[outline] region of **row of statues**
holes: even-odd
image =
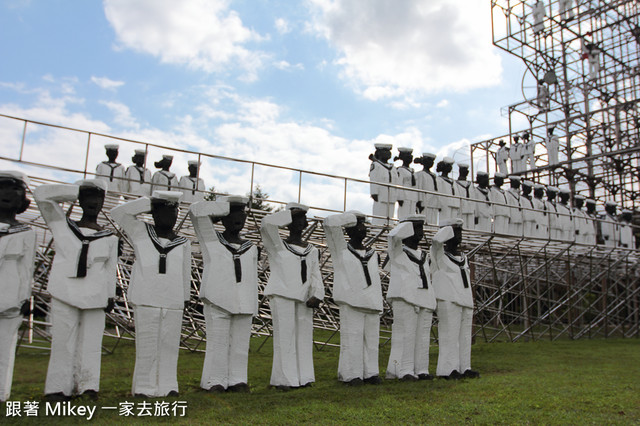
[[[114,308],[120,244],[115,231],[103,228],[97,221],[109,186],[103,179],[84,179],[72,185],[46,184],[36,187],[33,196],[54,239],[55,253],[47,287],[50,294],[51,350],[45,385],[47,401],[64,401],[77,394],[97,399],[100,382],[101,345],[106,313]],[[459,249],[462,236],[462,219],[441,220],[441,228],[432,239],[429,256],[423,248],[425,215],[410,214],[389,233],[390,284],[386,298],[393,307],[392,346],[385,377],[406,380],[433,379],[429,372],[429,338],[433,312],[438,312],[440,351],[435,375],[449,379],[480,376],[471,369],[470,356],[473,300],[468,258]],[[131,394],[145,398],[178,395],[177,368],[183,311],[190,301],[192,242],[175,231],[182,193],[177,191],[154,191],[152,195],[124,202],[109,212],[132,246],[135,256],[126,297],[134,312],[136,355]],[[209,392],[248,391],[247,370],[252,318],[258,311],[258,249],[254,243],[241,237],[247,216],[248,197],[226,196],[217,200],[191,203],[188,214],[200,245],[204,269],[199,288],[206,324],[206,352],[200,386]],[[262,218],[260,229],[271,272],[263,294],[268,298],[273,322],[273,363],[270,385],[283,390],[306,387],[315,381],[312,351],[313,311],[326,298],[318,249],[304,240],[308,206],[290,202],[285,209]],[[333,297],[340,310],[341,343],[338,379],[350,385],[381,383],[378,370],[379,316],[383,308],[378,252],[362,244],[368,232],[364,214],[354,211],[325,217],[324,229],[334,269]],[[15,218],[29,206],[27,176],[19,172],[0,170],[0,268],[2,297],[0,307],[0,401],[9,399],[18,331],[22,315],[28,315],[36,245],[35,231]],[[70,220],[61,204],[77,202],[83,212],[79,221]],[[288,228],[287,238],[282,239],[278,228]],[[139,217],[150,213],[149,223]]]
[[[119,144],[106,144],[105,149],[107,160],[98,164],[96,168],[96,177],[107,182],[109,192],[128,193],[140,196],[149,196],[156,190],[180,190],[183,194],[183,201],[188,202],[204,201],[206,188],[204,180],[198,176],[200,164],[197,160],[188,160],[188,174],[179,178],[170,170],[173,160],[173,155],[163,155],[161,160],[153,163],[158,170],[152,175],[150,170],[145,167],[147,151],[143,149],[136,149],[132,158],[132,164],[126,168],[116,161],[119,153]]]
[[[468,180],[469,165],[458,163],[459,173],[457,181],[450,177],[454,162],[450,157],[446,157],[436,165],[437,174],[431,171],[436,155],[431,153],[423,153],[422,157],[414,160],[411,148],[399,148],[396,160],[401,160],[403,164],[397,168],[390,162],[392,145],[386,144],[376,144],[369,176],[371,181],[370,191],[373,202],[373,224],[384,225],[394,216],[396,202],[398,206],[398,219],[417,213],[424,214],[429,225],[437,225],[439,218],[462,218],[465,228],[505,235],[558,240],[592,246],[600,243],[606,247],[635,249],[636,245],[632,225],[632,211],[623,210],[621,216],[617,216],[617,203],[608,200],[601,215],[596,212],[596,202],[579,194],[575,195],[571,204],[571,191],[565,188],[535,184],[516,175],[507,176],[501,172],[496,172],[491,186],[488,173],[481,171],[477,172],[475,185]],[[423,165],[423,170],[415,172],[410,166],[412,162]],[[509,188],[504,189],[505,180],[509,179]]]

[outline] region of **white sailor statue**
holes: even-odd
[[[557,217],[561,228],[561,232],[559,235],[559,239],[566,241],[575,241],[575,228],[571,208],[569,202],[571,196],[571,192],[569,188],[564,187],[559,190],[559,199],[556,205]]]
[[[528,180],[522,180],[522,193],[519,200],[522,209],[523,227],[523,235],[526,237],[537,237],[537,230],[536,226],[537,224],[535,207],[533,201],[532,194],[534,183]]]
[[[564,231],[562,227],[563,225],[559,218],[559,216],[557,213],[558,210],[556,206],[556,197],[559,191],[558,187],[552,186],[547,186],[546,191],[547,200],[545,202],[545,207],[547,214],[550,238],[556,240],[562,240],[564,235],[563,234]]]
[[[636,247],[634,234],[632,224],[633,214],[631,210],[625,209],[622,212],[620,219],[620,228],[619,247],[627,249],[635,249]]]
[[[618,245],[620,227],[616,216],[617,202],[609,200],[605,202],[605,213],[600,218],[600,234],[602,239],[602,243],[605,247],[612,248],[616,248]]]
[[[460,192],[459,187],[449,175],[451,173],[454,160],[450,157],[444,157],[442,161],[437,164],[436,171],[441,173],[437,178],[437,182],[439,195],[438,200],[439,214],[439,218],[444,217],[444,218],[459,217],[460,215]]]
[[[205,200],[205,194],[206,188],[204,180],[199,177],[199,168],[200,164],[198,160],[189,160],[188,165],[189,175],[182,176],[179,181],[179,185],[183,193],[183,202],[191,203]]]
[[[507,203],[507,196],[504,190],[501,188],[504,183],[505,176],[501,172],[496,172],[494,176],[494,184],[490,189],[489,195],[492,204],[493,228],[493,232],[499,234],[508,234],[509,230],[509,221],[511,210]]]
[[[476,174],[476,180],[477,186],[473,187],[473,197],[475,201],[475,222],[474,229],[485,232],[491,232],[493,211],[491,203],[491,197],[489,185],[489,176],[487,172],[483,171],[478,171]]]
[[[520,190],[521,180],[520,176],[514,175],[508,176],[510,183],[510,188],[505,192],[505,196],[507,203],[510,207],[509,222],[508,233],[515,236],[523,236],[523,213],[520,200]]]
[[[460,200],[460,216],[463,220],[465,225],[468,229],[475,229],[475,215],[476,205],[473,192],[474,190],[472,183],[467,179],[469,171],[469,165],[465,163],[458,163],[459,173],[458,178],[456,181],[458,194],[462,197]]]
[[[96,168],[96,179],[104,180],[107,184],[109,192],[114,192],[119,193],[124,192],[127,188],[127,183],[125,180],[125,170],[122,164],[116,162],[119,152],[119,144],[106,144],[104,147],[108,160],[98,164]]]
[[[544,19],[546,16],[546,12],[545,8],[544,1],[540,0],[537,0],[534,6],[532,11],[533,19],[533,31],[535,35],[538,35],[544,31]]]
[[[573,218],[575,241],[580,244],[588,244],[586,240],[586,235],[588,234],[587,227],[589,226],[586,212],[581,209],[584,205],[585,197],[580,194],[576,194],[573,198],[572,218]]]
[[[191,245],[188,239],[175,233],[174,228],[177,220],[181,191],[154,191],[151,197],[143,197],[123,204],[111,210],[112,217],[123,229],[132,243],[135,255],[128,291],[128,300],[133,306],[135,323],[136,357],[132,388],[133,395],[143,397],[178,396],[177,368],[183,311],[190,298],[191,262]],[[153,219],[153,224],[138,220],[135,216],[150,212]]]
[[[559,0],[559,12],[561,16],[562,19],[568,21],[568,20],[572,20],[574,17],[573,4],[573,0]]]
[[[0,302],[0,402],[7,401],[10,397],[18,332],[23,316],[30,315],[30,307],[31,285],[33,278],[36,236],[35,231],[25,224],[20,222],[16,219],[17,215],[26,211],[30,203],[26,195],[29,182],[28,178],[23,172],[2,170],[0,174],[0,277],[0,291],[2,295]]]
[[[508,171],[507,161],[509,158],[509,148],[503,140],[499,140],[499,147],[496,153],[496,164],[498,171],[506,176],[509,172]]]
[[[598,215],[596,209],[596,201],[592,199],[585,199],[586,209],[587,225],[584,238],[588,245],[595,246],[597,242],[597,225]]]
[[[205,357],[200,387],[210,392],[248,392],[247,371],[252,318],[258,311],[258,278],[257,273],[258,247],[250,241],[242,238],[241,234],[247,217],[247,209],[248,198],[239,196],[218,197],[216,201],[201,201],[191,205],[189,214],[201,247],[204,269],[200,290],[200,297],[203,302],[207,341]],[[224,228],[223,232],[216,231],[213,222],[221,222]]]
[[[417,189],[417,181],[414,171],[410,166],[413,161],[412,148],[398,147],[399,155],[393,159],[394,161],[401,160],[404,164],[396,169],[397,171],[399,179],[399,185],[409,189],[407,190],[397,190],[398,214],[398,219],[402,219],[411,214],[415,214],[419,193],[411,189]]]
[[[527,169],[531,170],[535,168],[535,147],[536,143],[529,133],[530,132],[525,131],[523,135],[523,158],[522,171],[526,171]]]
[[[559,137],[556,135],[554,135],[555,126],[553,126],[548,129],[548,134],[546,142],[546,146],[548,157],[548,165],[554,165],[558,164],[559,160],[558,156],[559,150]]]
[[[475,378],[479,377],[479,373],[471,369],[471,352],[473,308],[473,293],[469,269],[469,262],[465,254],[458,250],[462,239],[462,222],[459,218],[441,221],[440,229],[433,238],[430,251],[432,280],[435,291],[437,302],[439,353],[436,375],[446,379]]]
[[[308,225],[307,215],[308,207],[298,203],[289,203],[285,210],[268,215],[262,220],[261,233],[269,261],[270,273],[264,294],[269,300],[273,324],[273,362],[270,384],[278,389],[283,390],[310,386],[315,380],[313,361],[313,308],[318,308],[324,297],[324,288],[319,263],[319,251],[301,238]],[[278,227],[288,227],[289,235],[285,241],[280,238]]]
[[[537,238],[546,239],[550,238],[549,229],[549,212],[545,199],[544,201],[545,190],[545,186],[539,183],[534,185],[534,197],[532,201],[535,209],[534,213],[535,221],[535,235]]]
[[[374,225],[383,225],[387,224],[389,219],[393,218],[397,196],[397,192],[396,188],[380,185],[380,183],[384,184],[399,185],[399,179],[397,171],[394,165],[387,162],[391,157],[392,144],[376,143],[375,146],[376,150],[374,155],[369,157],[372,161],[371,167],[369,173],[371,198],[374,200],[372,213],[375,217],[371,220]]]
[[[364,214],[357,211],[349,211],[342,214],[328,216],[324,221],[324,229],[334,270],[333,298],[340,310],[340,355],[338,367],[338,379],[349,385],[359,385],[363,383],[380,384],[378,364],[379,329],[380,321],[379,316],[383,309],[382,292],[378,267],[379,263],[379,256],[373,248],[364,246],[363,241],[368,233]],[[343,227],[350,239],[347,243],[343,231]]]
[[[524,171],[523,165],[524,153],[524,145],[520,141],[520,136],[515,135],[513,138],[514,141],[510,148],[509,153],[509,157],[511,160],[511,169],[513,173],[518,173]]]
[[[424,225],[425,217],[421,215],[412,215],[399,223],[388,235],[388,251],[390,262],[390,278],[387,299],[393,308],[392,345],[385,378],[394,378],[407,381],[428,380],[433,378],[429,373],[429,353],[430,333],[433,313],[436,307],[435,293],[430,281],[430,270],[427,252],[420,248],[419,244],[424,237]]]
[[[173,159],[173,155],[163,155],[161,160],[154,163],[154,166],[159,170],[154,173],[152,179],[152,185],[151,192],[160,190],[165,191],[175,191],[179,190],[178,186],[179,182],[176,176],[170,169]]]
[[[96,221],[102,209],[107,188],[107,181],[94,179],[79,181],[72,185],[45,184],[35,188],[34,196],[43,217],[53,235],[55,254],[47,288],[52,297],[50,308],[52,342],[45,386],[45,396],[52,401],[69,400],[74,394],[84,394],[96,399],[99,390],[102,338],[105,326],[105,311],[112,310],[116,287],[116,274],[118,258],[118,238],[112,231],[102,228]],[[60,203],[77,201],[82,209],[82,218],[77,222],[69,219]]]
[[[151,196],[151,182],[152,178],[150,170],[145,167],[146,157],[146,150],[142,149],[136,149],[131,160],[134,164],[127,167],[125,174],[127,181],[127,192],[139,196]]]
[[[417,213],[424,214],[428,225],[436,225],[438,217],[438,198],[437,175],[429,170],[434,164],[436,155],[432,153],[423,153],[421,157],[414,160],[414,163],[423,165],[423,170],[416,172],[417,187],[424,191],[429,191],[429,193],[421,192],[418,197],[417,206]]]

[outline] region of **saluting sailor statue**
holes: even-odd
[[[380,185],[379,183],[398,185],[399,179],[397,171],[394,165],[387,162],[391,157],[392,144],[376,143],[375,146],[376,150],[374,156],[370,157],[372,162],[369,174],[370,182],[370,191],[371,197],[374,201],[373,206],[372,215],[382,217],[372,219],[373,225],[384,225],[388,223],[388,219],[393,218],[397,196],[397,192],[396,188]]]
[[[436,155],[432,153],[423,153],[421,158],[415,159],[414,163],[423,164],[423,170],[416,172],[417,187],[422,190],[431,192],[429,193],[420,193],[418,197],[417,208],[417,213],[424,214],[428,225],[436,225],[438,217],[438,198],[437,175],[430,170],[434,163]]]
[[[437,302],[439,353],[436,373],[438,377],[449,379],[470,378],[479,378],[479,373],[471,369],[471,346],[472,338],[473,298],[469,268],[469,262],[465,254],[460,252],[459,248],[462,238],[462,219],[449,219],[441,221],[440,229],[433,238],[430,251],[432,280]]]
[[[128,167],[125,172],[127,188],[126,192],[139,196],[151,196],[151,182],[152,178],[150,170],[145,167],[146,155],[146,150],[142,149],[136,149],[132,161],[134,164]]]
[[[503,140],[499,140],[499,147],[496,153],[496,165],[499,172],[506,176],[508,172],[507,160],[509,159],[509,148]]]
[[[417,189],[417,180],[414,171],[410,166],[413,161],[412,148],[398,147],[399,155],[393,159],[395,161],[400,159],[403,163],[403,165],[397,168],[397,171],[399,179],[398,184],[410,190],[397,190],[398,212],[398,219],[400,220],[411,214],[415,214],[419,193],[410,189]]]
[[[106,144],[104,146],[108,160],[98,164],[96,168],[96,179],[102,180],[106,182],[108,187],[108,192],[115,192],[119,193],[124,192],[127,188],[127,183],[125,180],[125,170],[122,164],[116,162],[119,151],[119,144]]]
[[[35,231],[25,224],[18,221],[16,215],[25,212],[30,203],[26,195],[29,182],[28,178],[23,172],[2,170],[0,174],[0,278],[0,291],[2,295],[0,302],[0,401],[7,401],[10,397],[18,332],[23,316],[28,316],[30,312],[31,285],[33,278],[36,236]]]
[[[48,290],[52,297],[50,306],[52,343],[44,393],[48,399],[53,401],[68,400],[73,394],[86,394],[95,399],[99,390],[102,337],[105,325],[105,312],[112,309],[115,295],[118,254],[118,238],[112,231],[104,229],[97,223],[97,218],[102,209],[108,186],[105,180],[91,179],[78,181],[73,185],[46,184],[35,188],[34,196],[43,217],[53,235],[55,254],[48,284]],[[82,210],[81,221],[73,221],[67,217],[60,204],[77,200]]]
[[[205,359],[200,387],[211,392],[222,392],[226,390],[240,392],[248,392],[247,376],[248,356],[252,321],[252,317],[258,313],[258,278],[257,273],[258,247],[250,241],[243,239],[240,234],[245,224],[248,198],[239,196],[222,196],[213,201],[201,201],[191,205],[189,214],[199,241],[203,257],[204,269],[200,291],[200,297],[203,302],[207,341]],[[222,221],[224,231],[220,232],[215,229],[214,222]]]
[[[331,256],[334,272],[333,298],[340,310],[340,355],[338,367],[338,380],[350,385],[358,385],[363,383],[380,384],[378,364],[379,326],[380,321],[379,316],[383,308],[382,292],[378,267],[379,257],[375,250],[364,246],[363,241],[367,234],[366,218],[363,213],[356,211],[349,211],[344,213],[328,216],[324,221],[324,229]],[[344,239],[343,227],[349,237],[349,242]]]
[[[179,182],[174,173],[170,171],[173,159],[173,155],[163,155],[161,160],[154,163],[154,166],[160,170],[156,171],[153,175],[152,180],[152,186],[151,191],[156,191],[160,190],[165,191],[175,191],[179,190],[178,186]]]
[[[198,176],[200,163],[196,160],[189,160],[188,165],[189,175],[182,176],[179,181],[179,185],[183,193],[183,202],[191,203],[205,200],[205,195],[206,187],[203,179]]]
[[[387,299],[393,308],[392,343],[390,355],[386,371],[386,378],[394,378],[411,381],[422,379],[433,379],[429,372],[429,354],[430,332],[433,313],[436,307],[435,293],[430,281],[430,269],[427,252],[418,247],[424,236],[424,225],[425,217],[421,215],[411,215],[397,225],[388,235],[388,250],[390,262],[390,278]]]
[[[324,298],[324,288],[319,263],[319,252],[313,245],[302,240],[302,234],[308,225],[307,215],[308,207],[298,203],[289,203],[285,210],[268,215],[261,222],[261,232],[264,246],[267,252],[270,268],[270,274],[264,294],[269,300],[273,324],[273,362],[270,384],[282,390],[310,386],[315,380],[313,361],[313,308],[317,308]],[[289,227],[289,236],[285,241],[280,238],[278,227]]]
[[[549,234],[551,239],[560,240],[563,238],[563,231],[562,224],[559,219],[559,215],[557,213],[556,200],[555,200],[559,190],[556,186],[547,186],[546,191],[547,199],[545,202],[545,207],[547,214],[549,222]]]
[[[183,311],[190,298],[191,262],[191,245],[188,239],[175,233],[173,229],[177,221],[180,197],[183,193],[176,191],[154,191],[151,197],[143,197],[123,204],[111,210],[112,217],[124,230],[132,244],[136,256],[132,269],[128,293],[128,301],[133,305],[135,322],[136,358],[132,389],[133,395],[147,397],[178,396],[177,368]],[[153,224],[141,221],[135,216],[150,212],[153,219]]]

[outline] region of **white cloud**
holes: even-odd
[[[114,90],[120,87],[125,84],[123,81],[112,80],[106,77],[100,77],[92,76],[91,79],[92,82],[101,88],[107,90]]]
[[[289,23],[286,19],[282,18],[277,18],[279,19],[276,19],[274,24],[277,31],[281,34],[285,34],[290,32],[291,30]]]
[[[446,99],[443,99],[437,103],[436,106],[438,108],[444,108],[448,106],[449,106],[450,102]]]
[[[491,30],[489,16],[489,3],[475,0],[398,0],[391,2],[384,0],[310,0],[314,31],[329,41],[340,54],[335,63],[341,68],[343,77],[368,99],[377,100],[404,96],[415,92],[432,93],[448,90],[460,91],[494,85],[499,82],[502,68],[499,56],[491,43]]]
[[[277,61],[273,64],[275,68],[285,71],[294,69],[299,70],[303,70],[305,66],[301,63],[296,63],[295,65],[291,65],[288,61],[282,60],[281,61]]]
[[[263,52],[249,50],[248,44],[261,41],[262,37],[254,31],[244,26],[237,12],[229,10],[229,0],[196,0],[184,1],[162,0],[104,0],[105,15],[116,33],[120,46],[157,56],[162,62],[176,64],[187,64],[191,67],[209,72],[217,72],[236,66],[246,71],[241,77],[248,81],[257,78],[257,72],[263,65],[268,56]]]
[[[132,115],[130,110],[128,106],[120,102],[110,101],[100,101],[100,103],[107,107],[114,115],[114,123],[119,125],[125,128],[131,128],[135,129],[139,128],[138,123]]]

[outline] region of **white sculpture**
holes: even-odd
[[[425,215],[427,224],[436,226],[438,217],[438,200],[437,175],[430,170],[434,163],[436,155],[432,153],[423,153],[421,158],[414,160],[414,162],[423,165],[423,170],[416,172],[417,184],[418,188],[424,191],[429,191],[429,193],[424,192],[420,193],[417,205],[417,212]]]
[[[573,4],[573,0],[559,0],[559,11],[562,20],[570,20],[574,18]]]
[[[438,199],[439,217],[447,218],[460,217],[460,197],[459,185],[456,184],[453,179],[448,176],[451,172],[454,161],[452,157],[445,157],[442,161],[438,163],[436,171],[441,173],[437,178],[437,183],[439,195]]]
[[[225,196],[213,201],[197,202],[191,205],[189,214],[199,241],[203,257],[204,271],[200,288],[200,297],[203,302],[207,341],[205,358],[200,386],[210,392],[235,391],[249,391],[247,380],[248,355],[252,321],[252,317],[258,313],[258,279],[257,274],[258,248],[250,241],[242,239],[240,235],[247,217],[246,210],[248,198],[237,196]],[[225,230],[221,233],[215,229],[213,222],[221,220]]]
[[[523,170],[521,171],[526,171],[527,169],[531,170],[535,168],[535,147],[536,143],[530,136],[528,132],[525,132],[523,135],[524,144],[523,145],[523,163],[522,161]]]
[[[537,0],[534,6],[532,12],[534,21],[533,26],[533,30],[536,35],[541,33],[544,29],[544,20],[546,13],[544,2],[541,0]]]
[[[328,216],[324,221],[324,229],[331,256],[334,272],[333,298],[340,310],[340,355],[338,367],[338,379],[350,385],[358,385],[364,383],[376,384],[380,383],[378,364],[378,358],[380,313],[383,308],[382,292],[378,267],[379,257],[373,248],[366,249],[362,244],[367,232],[364,214],[356,211],[351,211],[341,214]],[[346,241],[343,232],[343,226],[349,237],[349,242]]]
[[[626,209],[622,211],[622,215],[620,219],[620,228],[619,247],[629,249],[636,249],[635,239],[632,226],[632,221],[633,215],[632,211]]]
[[[601,50],[594,42],[587,43],[583,40],[581,40],[583,59],[587,58],[589,66],[588,77],[591,81],[597,79],[600,68],[600,56]]]
[[[479,171],[476,175],[477,186],[473,187],[473,198],[476,200],[475,205],[475,213],[476,223],[474,229],[486,232],[491,232],[493,211],[491,200],[489,184],[489,176],[487,172],[483,171]]]
[[[116,193],[124,192],[127,188],[127,183],[125,180],[125,170],[122,164],[116,162],[119,151],[119,144],[105,144],[105,149],[108,160],[98,164],[96,168],[96,179],[102,180],[107,183],[109,192],[118,192]]]
[[[558,215],[559,229],[559,239],[566,241],[575,241],[575,229],[573,219],[571,212],[571,208],[568,203],[571,196],[571,191],[567,188],[563,187],[559,192],[559,200],[556,204],[556,208]]]
[[[549,230],[549,217],[550,217],[547,205],[544,199],[545,189],[544,185],[540,184],[534,184],[534,196],[533,203],[535,210],[534,215],[536,224],[535,228],[536,236],[539,238],[547,239],[550,237]]]
[[[188,239],[178,235],[173,231],[178,215],[178,207],[182,193],[175,191],[154,191],[151,198],[143,197],[123,204],[111,210],[112,217],[123,229],[133,245],[136,258],[133,265],[128,292],[128,301],[133,305],[136,334],[136,359],[132,389],[134,395],[153,397],[173,396],[178,395],[177,366],[183,310],[190,298],[191,262],[191,245]],[[153,216],[154,225],[136,219],[136,216],[148,212]]]
[[[596,210],[596,204],[595,200],[591,199],[587,199],[585,202],[586,206],[586,213],[587,225],[585,229],[584,236],[584,240],[588,245],[595,246],[597,242],[597,226],[598,216]]]
[[[396,188],[380,185],[379,183],[398,185],[399,179],[397,171],[394,165],[387,162],[391,157],[391,152],[392,144],[375,143],[376,150],[373,157],[369,174],[370,182],[370,193],[374,202],[372,214],[380,217],[374,217],[371,222],[376,225],[385,225],[391,217],[393,218],[397,196]]]
[[[145,167],[146,155],[146,150],[142,149],[136,149],[132,161],[134,164],[128,167],[125,172],[126,182],[127,187],[126,192],[140,196],[151,196],[151,182],[152,178],[150,170]]]
[[[206,188],[204,180],[198,176],[198,174],[200,163],[196,160],[189,160],[188,163],[189,175],[182,176],[179,181],[179,186],[183,193],[183,197],[182,201],[189,203],[191,203],[205,200],[205,194]]]
[[[431,284],[428,257],[427,252],[420,249],[418,245],[425,235],[423,229],[425,217],[421,215],[412,215],[397,225],[389,234],[390,281],[387,298],[393,309],[393,317],[391,351],[386,371],[386,378],[396,378],[404,380],[433,379],[429,372],[429,352],[430,334],[433,312],[436,307],[435,293]]]
[[[412,149],[402,147],[398,149],[400,155],[393,160],[403,160],[403,165],[397,168],[398,177],[399,179],[398,184],[406,188],[415,189],[417,188],[417,180],[414,171],[410,166],[413,160]],[[411,190],[397,190],[398,212],[398,219],[400,220],[411,214],[416,214],[416,205],[419,197],[419,193]]]
[[[555,127],[550,127],[548,130],[548,135],[546,145],[548,156],[548,165],[556,165],[559,161],[558,157],[559,147],[559,137],[553,134]]]
[[[173,191],[179,190],[179,182],[174,173],[170,171],[170,169],[173,159],[173,155],[163,155],[161,160],[154,163],[155,168],[161,169],[153,173],[151,191]]]
[[[509,230],[509,221],[511,210],[507,203],[505,191],[501,187],[504,182],[505,176],[498,171],[494,176],[494,184],[490,189],[489,196],[492,204],[493,232],[499,234],[508,234]]]
[[[324,288],[319,266],[319,254],[316,248],[302,240],[302,232],[308,225],[306,213],[309,207],[296,203],[288,203],[286,210],[268,215],[262,221],[261,230],[264,246],[267,252],[270,268],[270,274],[264,294],[269,300],[273,322],[273,342],[274,346],[271,385],[283,390],[307,386],[315,381],[312,352],[313,348],[313,308],[318,307],[324,296]],[[278,226],[289,228],[289,237],[284,241],[279,237]]]
[[[604,241],[604,247],[615,248],[618,246],[619,235],[620,229],[616,214],[617,203],[613,201],[605,201],[605,213],[600,218],[600,225],[601,235]]]
[[[50,358],[45,385],[45,395],[52,401],[69,399],[74,393],[86,394],[93,398],[97,397],[99,389],[102,335],[105,327],[105,311],[112,308],[115,294],[118,253],[118,238],[109,230],[102,229],[97,223],[97,217],[102,209],[106,192],[108,188],[106,180],[80,180],[73,185],[42,185],[36,188],[34,196],[43,217],[53,235],[55,254],[47,288],[52,297],[50,311],[52,324],[51,329],[52,340]],[[81,221],[75,222],[69,219],[59,203],[78,201],[83,211]]]
[[[458,163],[459,171],[459,175],[456,184],[458,185],[457,192],[463,197],[460,201],[460,213],[465,225],[469,229],[475,229],[475,223],[476,203],[474,200],[474,189],[472,184],[467,178],[469,171],[469,165],[465,163]]]
[[[533,189],[533,182],[526,180],[522,181],[522,193],[519,200],[522,208],[523,228],[523,235],[526,237],[538,237],[536,224],[537,225],[536,215],[537,215],[531,194]]]
[[[499,148],[496,153],[496,163],[498,171],[506,176],[509,172],[508,173],[507,161],[509,158],[509,147],[507,147],[504,141],[500,139],[499,144]]]
[[[22,323],[22,317],[28,315],[30,311],[31,282],[33,278],[36,236],[35,231],[28,226],[16,220],[16,215],[24,212],[29,207],[29,201],[26,196],[29,180],[25,174],[17,171],[10,171],[2,170],[0,174],[0,277],[0,291],[2,295],[0,302],[0,401],[7,401],[10,396],[14,366],[15,354],[19,328]]]
[[[520,136],[514,136],[514,142],[511,146],[509,152],[509,158],[511,159],[512,171],[514,173],[518,173],[524,171],[523,165],[524,149],[524,145],[519,142]]]
[[[507,203],[511,208],[510,209],[508,233],[512,235],[519,236],[523,236],[523,226],[524,220],[520,200],[520,176],[511,175],[509,176],[510,184],[510,188],[505,192],[505,196]]]
[[[588,233],[587,229],[588,221],[586,212],[582,210],[584,204],[585,198],[582,194],[575,194],[574,197],[574,205],[572,209],[572,216],[574,228],[575,242],[581,244],[588,244],[586,237]]]
[[[545,79],[540,79],[537,83],[537,105],[540,112],[544,112],[549,110],[549,103],[550,101],[549,90],[545,84]]]
[[[559,218],[559,215],[557,214],[556,197],[559,191],[558,187],[552,186],[547,186],[546,191],[547,199],[545,202],[545,207],[548,214],[549,228],[549,234],[551,239],[558,240],[562,240],[564,236],[562,227],[563,225]]]
[[[440,377],[451,379],[479,377],[479,373],[471,369],[471,350],[473,307],[473,296],[468,258],[457,249],[462,239],[462,221],[458,219],[441,221],[441,228],[433,238],[430,251],[432,279],[437,301],[439,352],[436,374]]]

